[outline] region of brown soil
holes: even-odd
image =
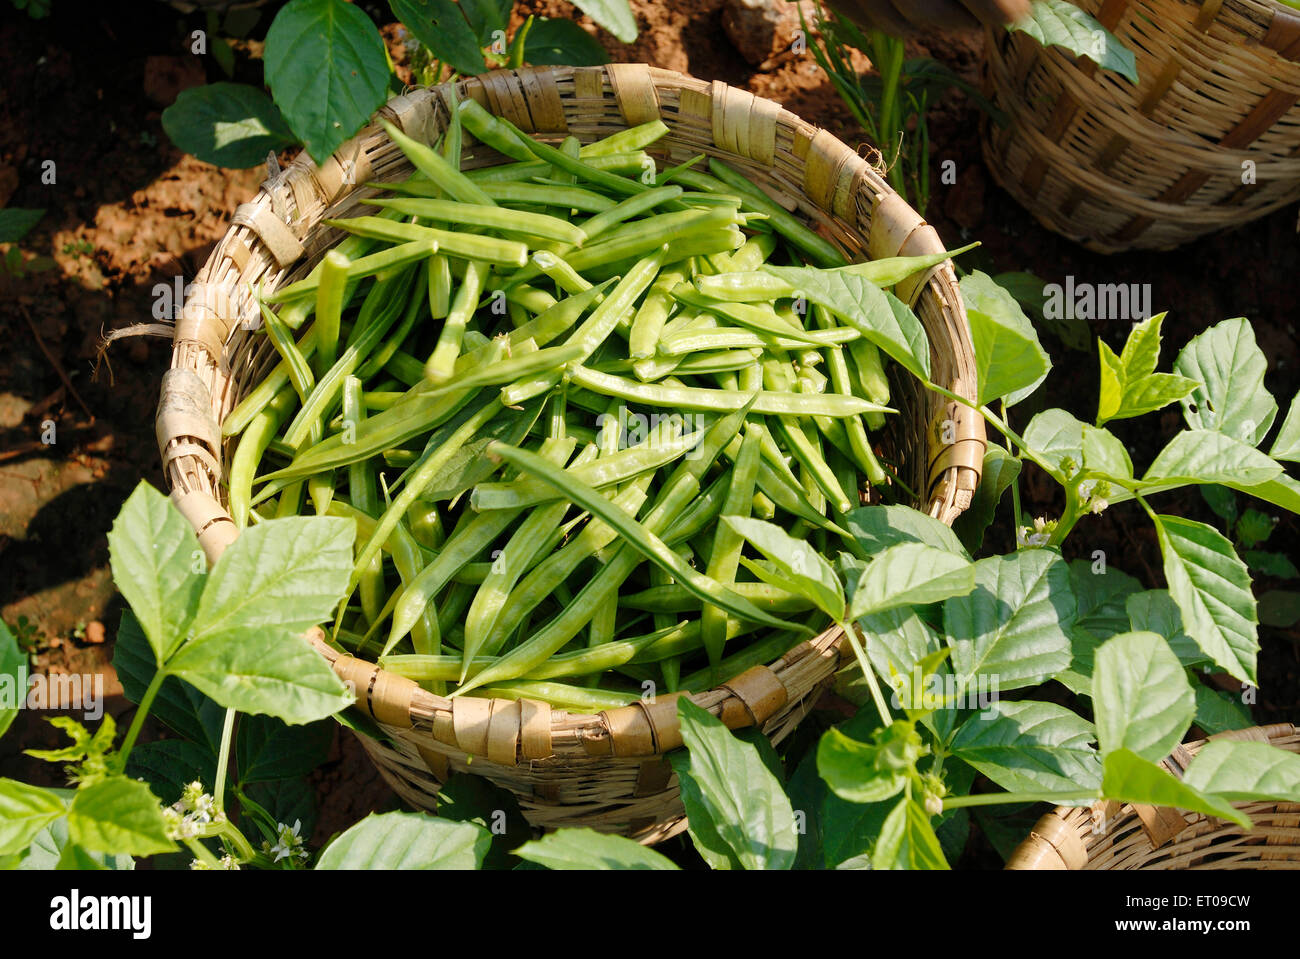
[[[122,605],[111,586],[105,535],[123,499],[141,478],[162,487],[152,423],[160,376],[169,363],[169,341],[144,338],[121,341],[95,376],[95,349],[104,331],[151,319],[154,286],[194,277],[238,204],[253,196],[262,172],[218,169],[178,153],[160,128],[160,112],[185,86],[225,79],[215,61],[188,53],[188,34],[204,21],[158,3],[112,4],[57,0],[52,17],[36,22],[10,10],[0,22],[0,59],[7,75],[0,87],[0,205],[46,208],[46,216],[22,244],[26,257],[49,257],[49,268],[17,279],[0,269],[0,335],[7,346],[0,368],[0,614],[11,626],[24,616],[34,626],[39,668],[106,671]],[[1294,395],[1300,365],[1288,281],[1300,268],[1292,210],[1171,253],[1098,257],[1046,232],[990,181],[979,153],[977,111],[955,92],[938,104],[930,123],[934,190],[929,217],[950,243],[978,236],[985,270],[1029,270],[1051,283],[1070,275],[1105,283],[1151,283],[1155,307],[1168,310],[1166,359],[1191,336],[1224,317],[1250,316],[1272,367],[1267,384],[1280,399]],[[653,64],[736,85],[778,101],[858,147],[865,138],[809,56],[794,59],[769,72],[755,72],[731,47],[721,29],[721,0],[633,0],[642,33],[626,48],[584,20],[615,59]],[[395,800],[349,734],[342,737],[316,778],[323,808],[316,840]],[[1076,556],[1101,548],[1147,582],[1159,581],[1159,555],[1146,524],[1130,505],[1110,511],[1082,528],[1071,547]],[[1254,712],[1261,723],[1300,716],[1300,631],[1263,630],[1262,687]],[[1057,365],[1050,398],[1084,417],[1095,402],[1096,361],[1046,338]],[[31,715],[0,743],[0,775],[49,780],[49,771],[17,753],[19,746],[50,739]],[[912,51],[931,53],[977,83],[981,37],[942,35]],[[1167,410],[1156,432],[1149,421],[1117,424],[1141,468],[1177,427],[1177,413]],[[1030,481],[1024,508],[1038,515],[1058,509],[1046,484]],[[571,5],[555,0],[523,0],[516,12],[574,17]],[[1287,516],[1272,538],[1275,548],[1295,541],[1297,520]],[[1116,346],[1123,340],[1125,323],[1105,323],[1092,331]],[[957,163],[958,185],[941,186],[936,170],[949,158]],[[260,65],[241,56],[236,79],[259,81]],[[1168,508],[1208,518],[1198,495]],[[41,184],[44,160],[56,161],[56,183]],[[1021,426],[1032,412],[1032,402],[1015,415]]]

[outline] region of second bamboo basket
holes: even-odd
[[[1109,802],[1095,808],[1059,807],[1043,816],[1008,860],[1008,870],[1124,870],[1203,869],[1300,870],[1300,795],[1295,802],[1257,802],[1236,804],[1255,824],[1248,832],[1234,824],[1196,813]],[[1261,742],[1300,754],[1300,729],[1289,723],[1229,732],[1212,737]],[[1163,765],[1180,775],[1207,740],[1180,745]]]
[[[1300,200],[1300,11],[1273,0],[1071,0],[1095,17],[1137,56],[1139,85],[1057,48],[1044,48],[1023,32],[988,33],[986,83],[992,101],[1010,117],[1005,128],[985,120],[982,147],[989,168],[998,182],[1045,226],[1096,251],[1110,253],[1131,249],[1170,249],[1212,232],[1245,223]]]

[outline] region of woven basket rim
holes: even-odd
[[[331,208],[363,191],[367,177],[351,175],[365,158],[362,147],[378,140],[392,144],[377,122],[383,116],[411,135],[431,142],[442,129],[428,119],[421,125],[422,110],[446,111],[451,86],[461,99],[472,95],[495,113],[509,81],[526,87],[550,76],[580,74],[612,85],[627,127],[647,116],[646,89],[674,88],[734,99],[797,131],[829,169],[825,203],[803,195],[835,223],[835,203],[853,199],[868,182],[874,194],[871,258],[943,251],[937,235],[849,146],[773,103],[717,81],[712,83],[642,64],[613,64],[594,68],[553,67],[498,71],[433,87],[415,89],[390,100],[361,132],[318,167],[303,152],[283,171],[264,182],[255,200],[240,207],[227,239],[246,227],[239,239],[251,249],[266,249],[283,267],[264,287],[271,292],[301,265],[313,234],[326,230],[317,219],[300,239],[275,216],[267,217],[277,197],[314,187]],[[419,723],[432,727],[437,741],[453,747],[471,740],[489,760],[513,766],[547,757],[562,739],[579,756],[655,756],[680,745],[674,695],[594,714],[574,713],[531,701],[435,696],[410,680],[328,646],[318,628],[308,634],[311,642],[358,694],[358,706],[390,731],[398,732]],[[690,699],[735,727],[761,724],[786,702],[786,681],[806,682],[809,675],[832,672],[848,655],[840,628],[834,626],[791,650],[770,666],[758,666]],[[211,561],[238,533],[217,499],[186,481],[200,465],[212,466],[192,448],[203,433],[187,421],[181,429],[169,420],[166,381],[158,419],[159,443],[175,499],[195,529]],[[936,449],[937,439],[930,435],[931,513],[949,525],[967,506],[978,482],[986,440],[981,418],[960,420],[958,441]],[[240,317],[227,302],[221,317],[201,293],[203,282],[230,263],[226,242],[221,242],[200,273],[174,337],[172,373],[194,366],[195,345],[224,365],[229,337]],[[953,376],[935,380],[974,401],[973,354],[969,329],[950,260],[915,281],[915,296],[936,295],[949,326],[947,343],[931,341],[932,351],[952,350]],[[217,423],[230,409],[229,382],[211,401]],[[219,476],[222,465],[219,441],[208,451]],[[715,143],[711,152],[734,158],[735,152]],[[223,325],[212,335],[213,317]],[[962,407],[949,403],[954,418]]]
[[[1058,806],[1042,816],[1008,859],[1005,869],[1022,870],[1109,868],[1096,863],[1113,852],[1112,837],[1122,836],[1131,844],[1123,851],[1126,859],[1157,852],[1162,859],[1170,859],[1177,853],[1207,846],[1203,832],[1213,827],[1219,836],[1251,836],[1238,826],[1199,813],[1108,801],[1085,806]],[[1266,743],[1300,754],[1300,727],[1290,723],[1277,723],[1224,732],[1181,744],[1160,764],[1180,778],[1192,759],[1207,743],[1217,740],[1253,741]],[[1284,860],[1278,846],[1253,844],[1241,847],[1255,853],[1254,859],[1237,859],[1234,868],[1243,862],[1291,861],[1300,869],[1300,852]],[[1300,822],[1300,796],[1297,802],[1235,802],[1233,806],[1257,814],[1283,807]],[[1294,830],[1287,848],[1300,850],[1300,830]]]

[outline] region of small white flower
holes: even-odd
[[[196,798],[194,803],[192,816],[198,823],[206,825],[218,817],[214,797],[205,793]]]
[[[296,820],[292,828],[283,823],[277,824],[278,833],[276,845],[270,846],[264,842],[263,847],[267,854],[271,856],[274,862],[278,862],[282,859],[294,857],[306,860],[308,856],[303,844],[303,840],[300,834],[301,824],[300,820]]]
[[[1035,518],[1034,527],[1021,526],[1017,527],[1017,548],[1030,548],[1046,546],[1050,542],[1051,536],[1056,527],[1056,521],[1048,521],[1042,517]]]

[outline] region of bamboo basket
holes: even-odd
[[[391,787],[414,807],[434,810],[439,785],[450,773],[470,770],[514,791],[528,820],[540,827],[583,825],[655,842],[685,827],[676,782],[664,754],[680,744],[674,696],[591,715],[568,713],[539,703],[435,696],[408,680],[325,646],[319,631],[313,641],[338,674],[358,691],[358,705],[379,723],[388,740],[360,738]],[[471,97],[528,131],[556,141],[569,133],[586,142],[661,116],[671,132],[650,149],[661,165],[674,165],[702,152],[726,158],[788,208],[797,210],[855,259],[942,252],[939,236],[848,146],[772,103],[737,89],[642,65],[619,64],[592,68],[533,68],[494,72],[455,83],[457,98]],[[251,332],[260,321],[249,287],[272,291],[303,276],[344,234],[319,224],[323,218],[355,215],[374,191],[359,184],[404,178],[412,168],[375,121],[318,168],[304,155],[265,182],[254,200],[237,208],[232,226],[199,273],[175,331],[172,367],[165,376],[157,423],[160,448],[172,495],[212,561],[238,534],[223,505],[223,446],[218,423],[276,360],[267,338]],[[971,411],[899,378],[895,400],[903,412],[885,443],[932,515],[949,524],[968,506],[979,479],[985,442],[982,420]],[[840,665],[842,632],[832,629],[798,646],[769,667],[759,666],[693,699],[734,728],[757,724],[776,742],[797,725]],[[932,343],[932,378],[963,396],[975,397],[974,361],[967,322],[950,262],[896,291],[916,308]],[[448,88],[440,87],[399,95],[378,112],[412,136],[432,144],[448,122]],[[505,162],[503,156],[475,143],[461,159],[465,169]]]
[[[1198,813],[1110,802],[1092,807],[1059,807],[1042,817],[1008,860],[1007,869],[1136,870],[1203,869],[1300,870],[1300,795],[1295,802],[1254,802],[1233,804],[1252,819],[1255,827],[1247,832],[1237,825]],[[1300,752],[1300,729],[1291,724],[1276,724],[1220,734],[1209,739],[1249,740],[1266,743],[1294,752]],[[1176,775],[1180,775],[1207,740],[1180,745],[1162,764]]]
[[[1006,127],[983,122],[983,150],[989,169],[1004,188],[1048,228],[1097,252],[1112,253],[1130,249],[1171,249],[1206,234],[1257,219],[1300,198],[1300,12],[1272,0],[1072,0],[1096,18],[1137,55],[1139,85],[1057,48],[1045,49],[1023,32],[988,33],[985,82],[992,101],[1010,117]]]

